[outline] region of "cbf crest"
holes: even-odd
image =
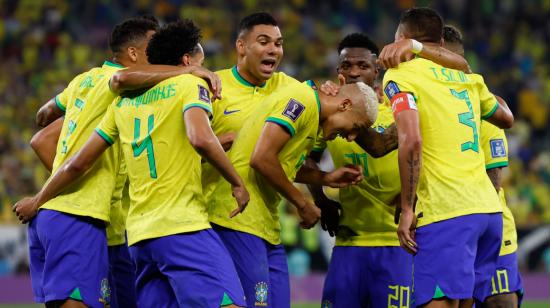
[[[268,286],[266,282],[260,282],[255,285],[255,306],[259,306],[263,307],[267,306],[268,288]]]
[[[110,307],[110,301],[111,291],[108,280],[107,278],[103,278],[101,281],[100,290],[101,298],[98,300],[105,305],[103,306],[105,307]]]

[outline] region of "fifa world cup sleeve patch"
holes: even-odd
[[[301,104],[301,103],[294,99],[290,99],[285,108],[282,114],[287,117],[291,119],[294,122],[298,119],[305,109],[305,106]]]
[[[388,97],[391,101],[392,97],[401,92],[397,84],[393,81],[389,81],[385,88],[384,87],[384,91],[387,97]]]
[[[490,139],[490,144],[491,154],[492,158],[499,158],[506,157],[506,150],[505,148],[503,139],[492,139],[491,141]]]
[[[410,93],[402,92],[402,93],[395,94],[391,100],[392,107],[392,111],[394,115],[395,116],[401,112],[401,111],[408,110],[418,110],[414,96]]]
[[[203,101],[210,104],[211,102],[209,94],[209,92],[206,88],[201,85],[198,85],[199,94],[198,96],[199,100]]]

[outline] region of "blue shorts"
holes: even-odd
[[[126,244],[122,244],[108,247],[109,265],[109,283],[111,287],[111,308],[137,308],[135,285],[135,267],[130,257],[128,248]]]
[[[53,210],[40,210],[37,215],[29,224],[28,233],[31,278],[34,295],[37,302],[63,301],[69,298],[82,301],[89,307],[102,307],[110,301],[110,290],[108,280],[108,262],[106,232],[104,222],[90,217],[76,216]]]
[[[414,272],[413,277],[415,305],[419,306],[427,303],[434,299],[446,297],[452,299],[459,299],[480,298],[482,295],[480,291],[486,288],[490,288],[492,276],[495,270],[500,249],[502,234],[502,216],[500,212],[491,214],[477,214],[462,216],[434,223],[417,228],[416,233],[416,241],[418,245],[418,252],[413,259],[414,265]]]
[[[211,228],[195,232],[183,233],[140,241],[129,247],[131,257],[136,265],[136,283],[137,301],[139,307],[218,307],[232,303],[238,306],[245,306],[244,294],[236,271],[228,252],[215,232]]]
[[[212,225],[220,237],[230,253],[240,278],[246,298],[247,307],[263,307],[286,308],[290,308],[290,292],[288,268],[285,251],[283,245],[273,245],[254,235],[225,228],[217,225]]]
[[[334,308],[361,307],[411,307],[412,277],[412,270],[413,256],[400,247],[357,247],[335,246],[333,252],[324,286],[322,308],[332,307]]]
[[[504,294],[517,293],[519,306],[521,306],[524,291],[523,288],[522,281],[518,267],[517,256],[516,252],[511,254],[498,257],[497,267],[492,276],[490,289],[486,289],[485,292],[481,293],[481,298],[485,299],[490,296]]]

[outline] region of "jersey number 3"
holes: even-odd
[[[478,130],[474,118],[474,114],[471,102],[469,98],[468,94],[466,90],[460,92],[454,91],[456,90],[450,89],[453,96],[461,100],[465,101],[466,104],[469,110],[468,112],[458,114],[459,123],[471,127],[473,134],[473,141],[468,141],[461,144],[461,151],[463,152],[469,150],[476,151],[474,152],[479,152],[479,141]]]
[[[156,179],[157,177],[157,173],[154,154],[153,143],[150,135],[154,127],[154,115],[149,115],[148,119],[147,134],[142,140],[140,144],[137,143],[140,139],[141,120],[137,118],[134,119],[134,141],[131,143],[133,151],[133,156],[138,157],[146,150],[147,154],[149,170],[151,178]]]

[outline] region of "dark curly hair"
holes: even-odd
[[[364,48],[377,55],[379,54],[379,50],[377,46],[366,34],[362,33],[353,33],[346,36],[339,44],[337,48],[339,55],[343,49],[348,48]]]
[[[198,49],[198,45],[201,38],[201,30],[190,19],[185,19],[167,24],[158,31],[151,39],[146,50],[149,63],[154,64],[177,65],[181,64],[182,56],[186,54],[193,55]]]
[[[111,51],[115,54],[121,52],[130,46],[137,43],[142,40],[145,39],[148,31],[157,31],[159,26],[158,20],[151,16],[143,16],[126,20],[116,25],[113,30],[110,37],[109,44]]]
[[[252,30],[254,26],[259,25],[267,25],[278,26],[278,24],[274,17],[270,14],[266,12],[258,12],[247,16],[242,19],[239,24],[238,29],[239,36],[241,36]]]
[[[463,45],[463,38],[462,34],[459,29],[451,25],[445,25],[444,28],[444,33],[443,37],[445,42],[448,43],[453,43]]]
[[[419,8],[411,8],[403,13],[400,20],[400,25],[405,27],[406,33],[410,36],[408,37],[423,42],[439,43],[443,35],[443,20],[437,11],[426,7],[421,7]]]

